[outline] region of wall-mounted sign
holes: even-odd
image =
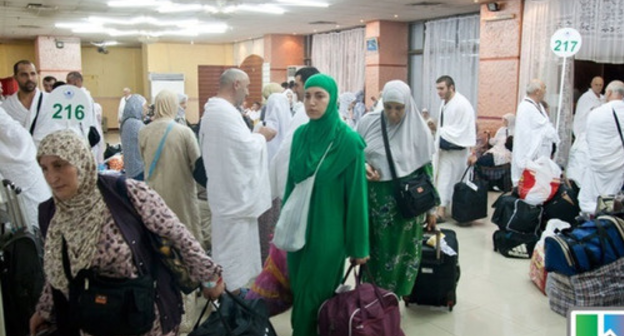
[[[376,37],[370,37],[372,38],[367,38],[366,43],[366,50],[369,52],[378,52],[378,38]]]

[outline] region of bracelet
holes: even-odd
[[[206,282],[202,282],[202,286],[207,289],[211,289],[216,287],[217,286],[217,282],[215,281],[208,281]]]

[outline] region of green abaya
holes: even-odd
[[[329,76],[319,74],[308,79],[305,87],[321,87],[330,94],[330,101],[324,115],[320,118],[300,127],[294,135],[285,198],[286,202],[296,184],[311,176],[327,148],[332,144],[331,149],[321,166],[315,180],[314,189],[311,197],[305,246],[300,251],[288,253],[288,266],[294,302],[291,320],[294,336],[308,336],[317,335],[317,313],[320,306],[324,301],[332,297],[343,276],[346,257],[363,258],[369,256],[367,185],[365,176],[364,141],[339,118],[336,102],[338,94],[335,81]]]

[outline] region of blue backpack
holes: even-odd
[[[604,265],[611,263],[624,256],[624,220],[613,216],[601,216],[594,220],[586,222],[580,226],[573,229],[567,229],[556,235],[545,239],[545,268],[547,272],[553,272],[569,276],[592,270]]]

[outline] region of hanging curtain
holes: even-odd
[[[336,80],[340,92],[356,92],[365,88],[365,56],[366,58],[365,31],[364,27],[345,31],[322,34],[314,34],[312,38],[312,51],[311,55],[312,65],[316,67],[320,72],[330,75]]]
[[[429,21],[425,23],[425,37],[422,86],[423,90],[423,108],[428,108],[433,119],[438,119],[441,101],[436,92],[435,82],[441,75],[448,75],[452,77],[455,83],[456,90],[466,97],[471,102],[476,112],[478,89],[479,54],[480,22],[479,15],[469,15],[471,16],[456,17],[445,19]]]
[[[578,0],[572,1],[566,0],[565,7],[574,7],[565,10],[565,14],[574,11],[572,28],[573,27],[579,31],[583,39],[581,48],[575,59],[588,60],[601,63],[612,63],[619,64],[624,63],[624,27],[621,22],[624,22],[624,1],[620,0]]]

